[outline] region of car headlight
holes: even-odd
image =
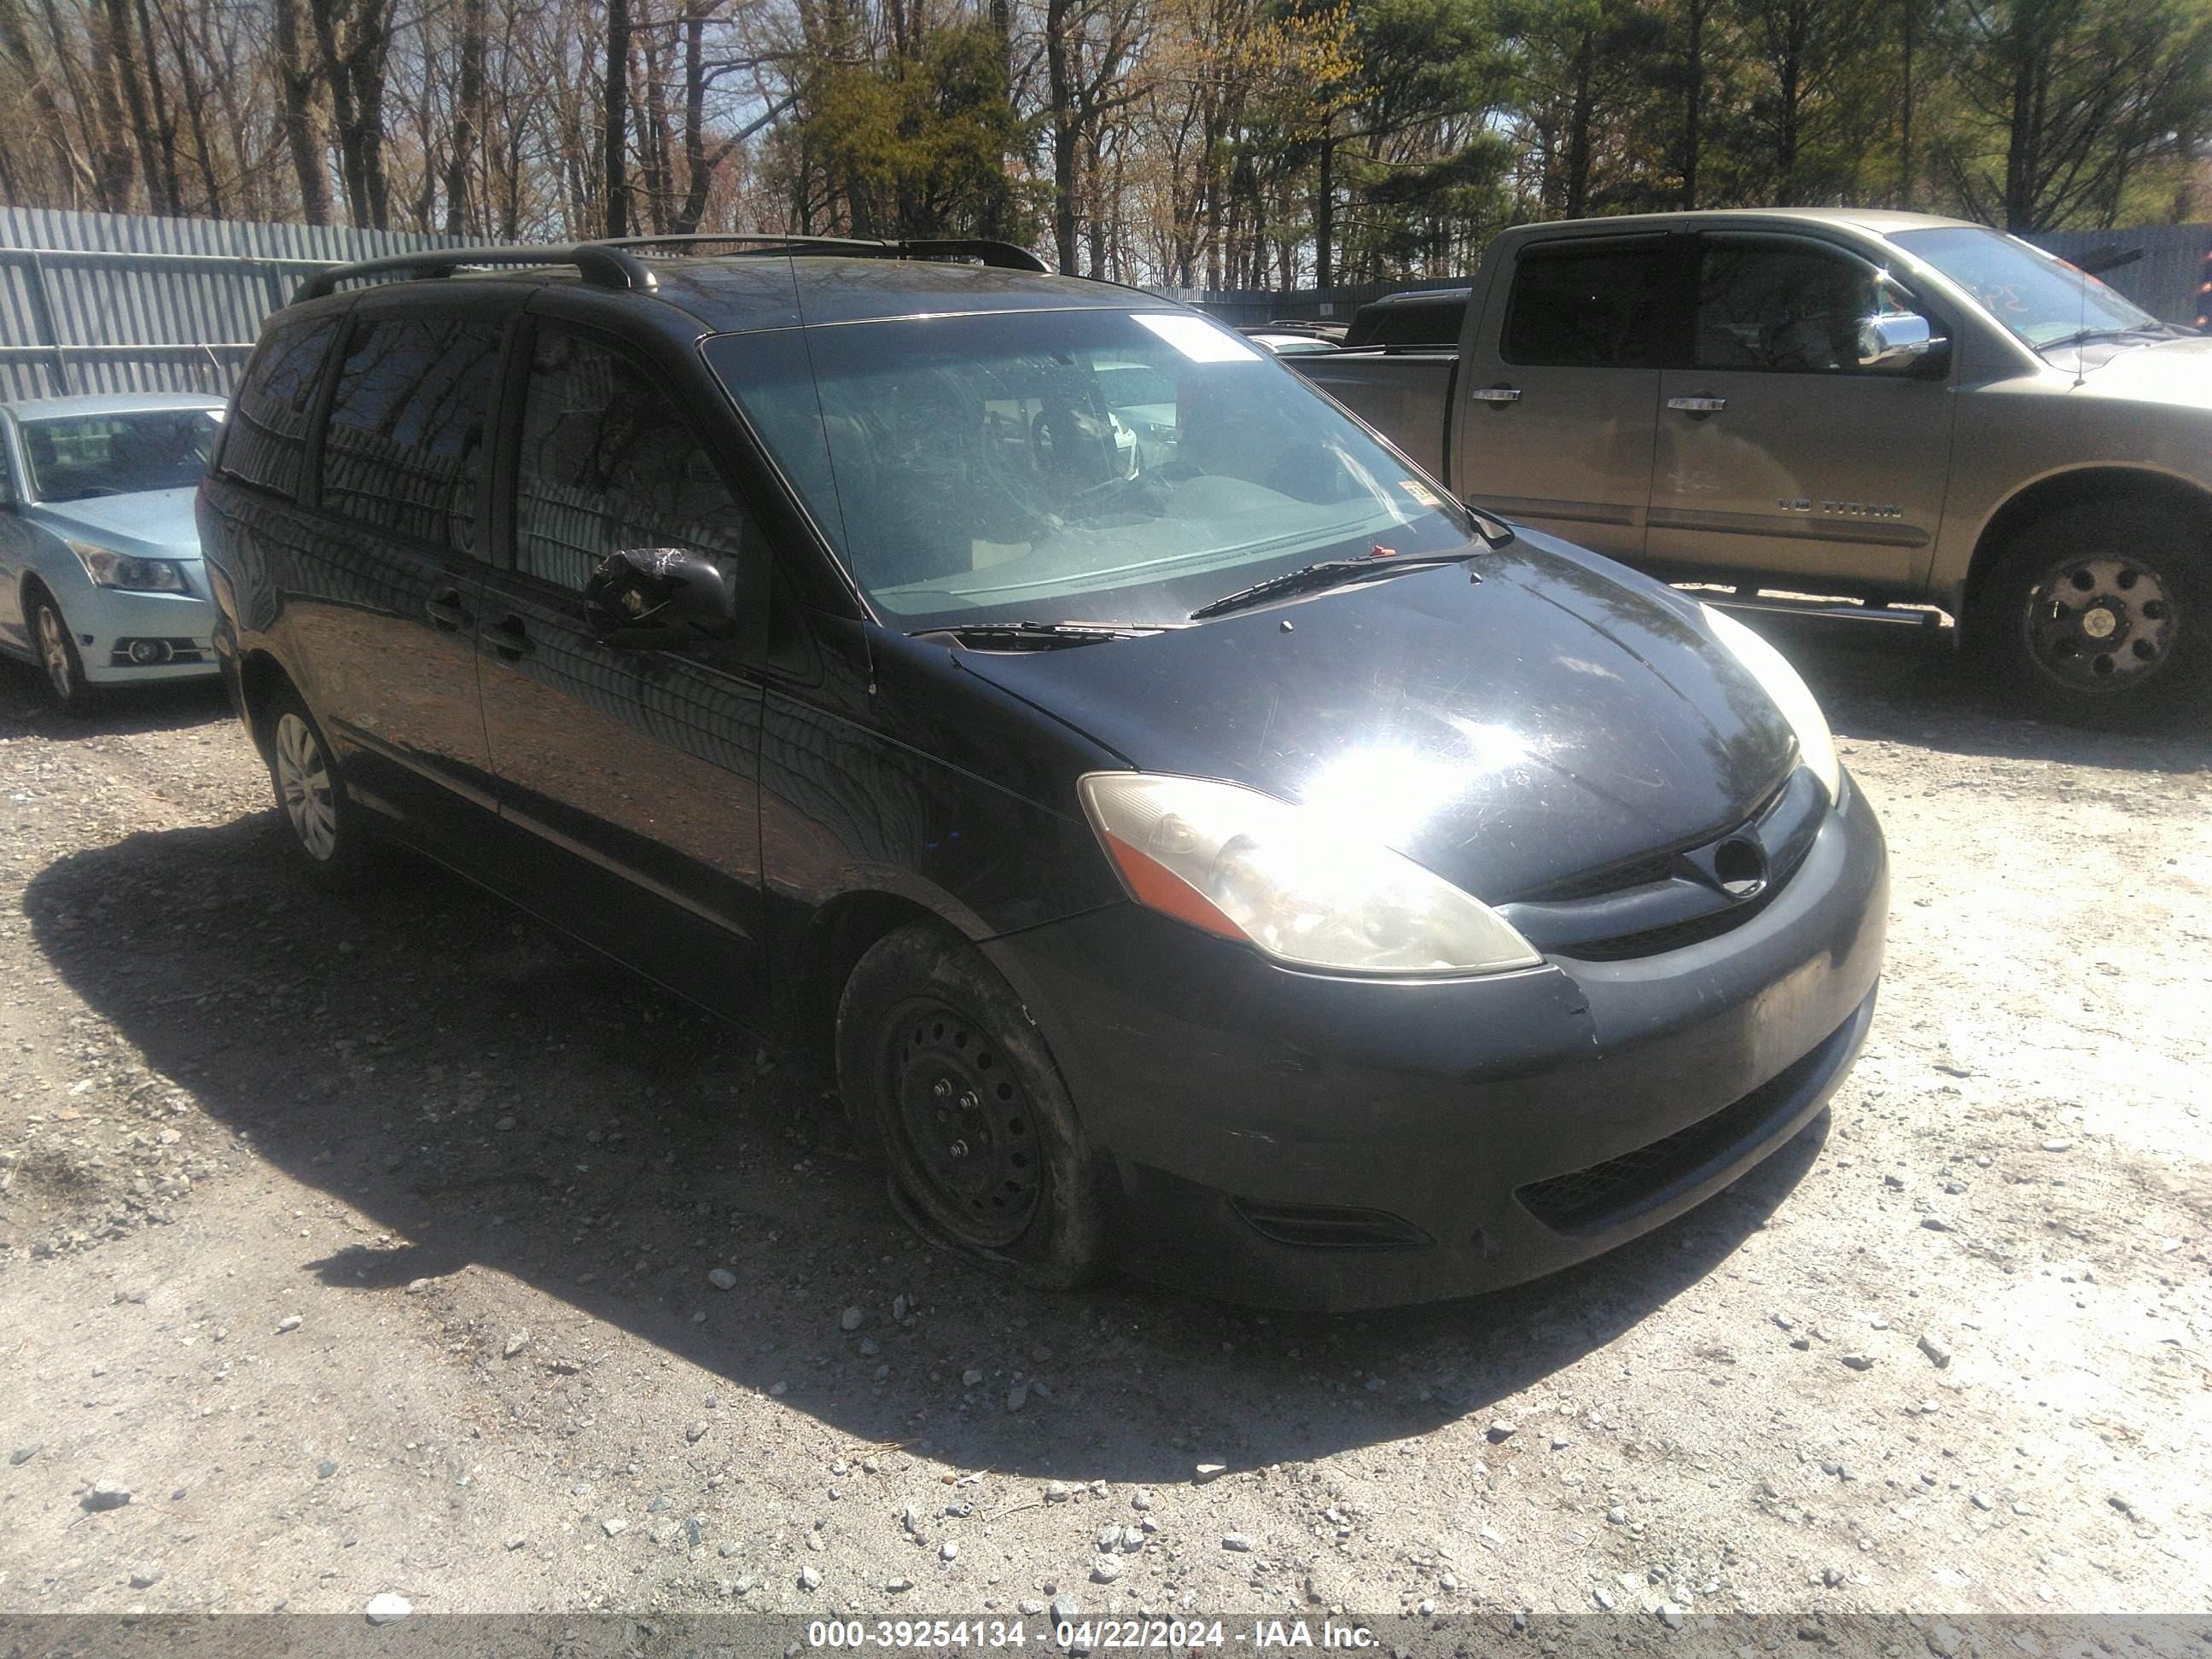
[[[1340,822],[1239,785],[1128,771],[1087,774],[1078,786],[1085,811],[1133,899],[1147,907],[1224,938],[1250,944],[1279,962],[1302,968],[1370,975],[1462,975],[1496,973],[1540,965],[1541,957],[1514,928],[1479,901],[1390,848],[1346,836]]]
[[[1841,801],[1841,765],[1830,728],[1813,694],[1796,672],[1773,646],[1740,621],[1710,605],[1702,606],[1706,620],[1717,637],[1761,687],[1790,725],[1797,739],[1801,762],[1814,772],[1826,787],[1832,805]]]
[[[189,592],[181,565],[174,561],[136,557],[72,540],[66,543],[96,586],[121,590],[182,594]]]

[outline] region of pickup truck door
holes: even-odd
[[[1668,237],[1647,234],[1577,236],[1528,243],[1488,286],[1463,349],[1456,386],[1450,486],[1462,499],[1626,561],[1644,555],[1663,347],[1669,336]]]
[[[1864,367],[1859,352],[1862,325],[1875,316],[1920,312],[1920,302],[1871,261],[1825,239],[1767,233],[1707,233],[1698,239],[1687,365],[1665,370],[1650,505],[1647,562],[1669,576],[1748,577],[1769,586],[1784,581],[1814,592],[1918,590],[1945,501],[1954,405],[1948,375],[1923,372],[1944,356]],[[1938,337],[1948,331],[1933,313],[1923,312]]]

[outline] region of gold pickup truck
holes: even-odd
[[[1674,580],[1725,585],[1737,605],[1919,624],[1932,604],[1960,621],[1960,637],[2044,710],[2081,720],[2131,720],[2201,699],[2212,676],[2212,341],[2160,323],[2098,281],[2015,239],[1972,223],[1899,212],[1790,210],[1656,215],[1520,227],[1493,241],[1471,289],[1457,352],[1340,351],[1287,360],[1471,501]]]

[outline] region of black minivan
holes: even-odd
[[[1742,624],[1603,559],[1471,511],[1268,354],[1196,313],[1121,287],[1048,276],[1031,256],[994,245],[641,240],[442,252],[322,272],[266,326],[199,500],[223,675],[272,778],[301,867],[325,885],[360,881],[386,837],[443,862],[680,994],[819,1060],[912,1225],[1037,1284],[1071,1285],[1112,1265],[1237,1299],[1332,1309],[1438,1298],[1530,1278],[1630,1239],[1723,1188],[1816,1115],[1853,1060],[1871,1019],[1886,924],[1883,838],[1798,676]],[[1153,389],[1117,409],[1106,386]]]

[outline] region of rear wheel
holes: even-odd
[[[1094,1275],[1103,1259],[1103,1224],[1091,1156],[1056,1066],[1012,988],[973,948],[940,924],[924,922],[903,927],[873,945],[854,970],[841,1000],[837,1027],[838,1084],[857,1141],[886,1166],[894,1201],[917,1229],[1036,1285],[1064,1289]]]
[[[37,655],[43,685],[50,700],[64,708],[82,708],[90,694],[81,657],[67,623],[55,600],[41,587],[33,586],[27,595],[26,617]]]
[[[2055,717],[2094,726],[2133,724],[2155,720],[2206,695],[2212,630],[2212,562],[2203,531],[2182,514],[2159,503],[2108,501],[2080,503],[2051,514],[2019,536],[1978,586],[1970,630],[1975,641],[2036,708]]]
[[[361,809],[348,799],[326,740],[297,693],[288,686],[270,697],[264,714],[269,767],[276,803],[285,819],[286,838],[295,864],[316,885],[340,892],[358,886],[368,873],[370,849],[368,831]]]

